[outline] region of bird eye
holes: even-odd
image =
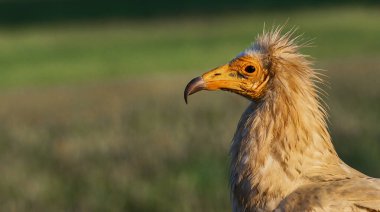
[[[244,72],[251,73],[252,73],[256,71],[256,68],[254,66],[248,65],[250,66],[246,66],[244,70],[246,71]]]

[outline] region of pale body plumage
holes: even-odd
[[[297,38],[291,39],[292,32],[280,35],[281,29],[276,29],[271,32],[262,34],[252,46],[241,53],[233,60],[225,65],[212,70],[192,80],[185,89],[185,101],[187,96],[201,90],[228,90],[246,97],[252,101],[240,119],[232,144],[230,152],[231,158],[230,177],[231,195],[234,212],[253,211],[380,211],[380,179],[371,178],[346,165],[338,156],[333,146],[326,124],[326,113],[321,105],[318,95],[320,91],[315,82],[321,82],[316,71],[312,69],[309,61],[306,56],[298,53],[299,46],[295,42]]]
[[[310,64],[303,55],[297,53],[298,46],[289,38],[289,34],[281,37],[278,30],[271,33],[262,35],[254,45],[242,53],[261,58],[271,56],[271,69],[275,72],[264,97],[260,100],[250,104],[242,116],[233,140],[231,151],[231,187],[233,206],[233,211],[363,211],[380,211],[380,180],[369,177],[353,169],[341,161],[334,149],[325,123],[325,113],[318,100],[318,89],[313,81],[318,79],[315,71],[310,68]]]

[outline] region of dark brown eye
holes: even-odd
[[[251,73],[252,73],[256,71],[256,68],[255,67],[250,65],[251,66],[246,66],[244,70],[246,71],[244,72]]]

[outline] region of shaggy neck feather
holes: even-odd
[[[318,102],[315,88],[311,80],[313,72],[301,64],[299,68],[303,70],[299,78],[296,74],[291,77],[284,72],[273,79],[265,97],[258,102],[251,103],[240,120],[231,149],[231,186],[234,209],[236,211],[258,209],[271,210],[276,207],[280,200],[290,193],[298,186],[311,182],[314,178],[318,178],[321,171],[326,165],[338,167],[342,165],[334,149],[327,129],[323,110]],[[293,74],[298,73],[293,70]]]

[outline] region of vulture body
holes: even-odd
[[[311,68],[311,64],[306,55],[298,53],[300,46],[296,42],[298,37],[292,38],[293,30],[281,36],[281,27],[269,32],[265,32],[259,36],[254,44],[245,50],[227,64],[214,69],[192,80],[185,89],[185,99],[187,103],[187,96],[202,90],[227,90],[248,98],[251,102],[241,118],[234,136],[230,152],[231,157],[230,180],[233,212],[261,211],[380,211],[380,179],[372,178],[365,175],[345,164],[338,156],[331,141],[326,122],[326,113],[320,102],[318,95],[320,91],[315,82],[321,81],[317,72]]]

